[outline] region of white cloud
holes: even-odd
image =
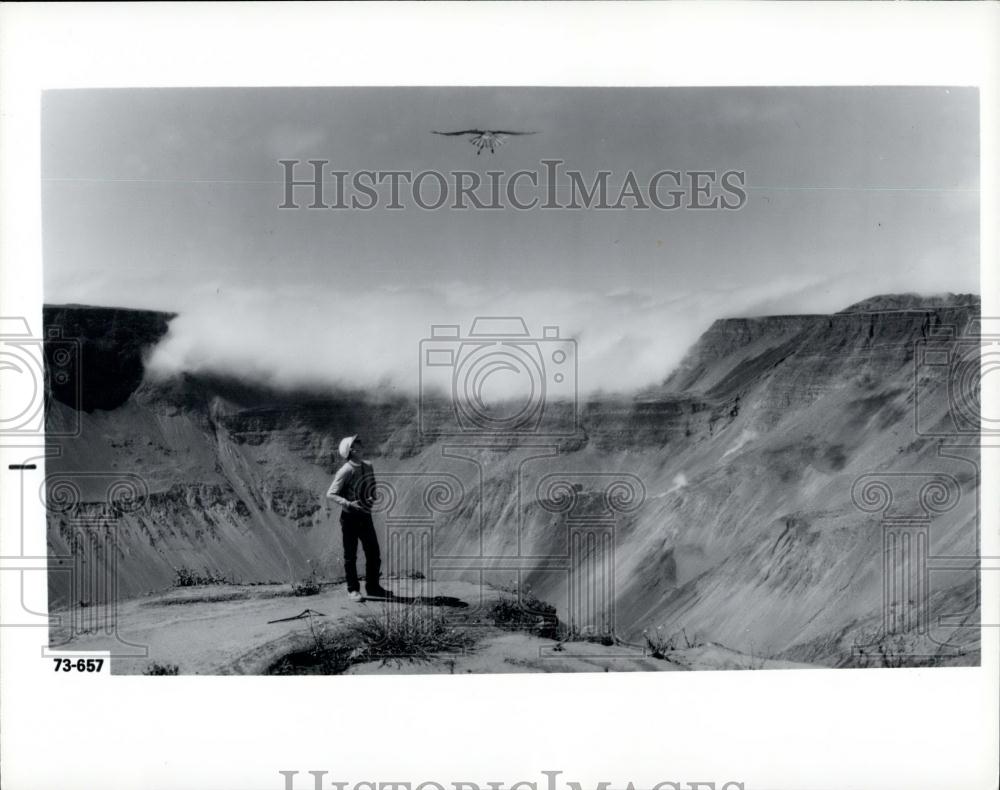
[[[222,286],[206,282],[187,295],[186,304],[148,361],[153,376],[210,371],[231,374],[280,387],[388,388],[413,393],[418,387],[420,341],[429,337],[432,324],[459,324],[465,336],[476,316],[522,316],[532,338],[541,338],[543,326],[559,325],[561,337],[575,339],[578,351],[578,381],[581,393],[629,391],[662,381],[694,341],[717,317],[737,314],[777,290],[799,290],[805,283],[790,279],[774,286],[656,296],[622,291],[609,295],[568,290],[500,291],[460,284],[419,289],[385,287],[368,291],[330,291],[290,284],[276,289]]]
[[[753,285],[657,295],[622,289],[601,293],[578,290],[497,290],[457,282],[414,289],[386,285],[370,290],[341,290],[290,283],[276,287],[240,285],[204,280],[181,295],[166,288],[146,288],[143,306],[165,309],[182,302],[167,334],[152,354],[147,366],[153,376],[169,376],[183,371],[225,373],[282,388],[308,387],[346,389],[364,388],[413,394],[419,389],[420,341],[428,338],[433,324],[459,324],[464,337],[476,316],[522,316],[532,338],[541,338],[543,326],[558,325],[562,338],[574,338],[578,352],[578,383],[580,393],[626,392],[662,382],[698,337],[718,318],[791,312],[832,312],[860,299],[899,288],[876,289],[848,273],[829,278],[803,275]],[[492,377],[488,388],[494,393],[522,394],[524,381],[511,374]]]

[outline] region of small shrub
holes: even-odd
[[[469,633],[446,623],[444,619],[433,612],[410,607],[389,607],[385,608],[381,615],[364,615],[338,629],[327,629],[310,617],[311,643],[275,660],[267,670],[268,674],[342,674],[353,664],[380,660],[383,665],[393,661],[429,661],[443,653],[464,652],[475,643]],[[448,660],[449,666],[454,672],[454,660]]]
[[[284,655],[270,665],[267,674],[286,675],[317,674],[331,675],[343,673],[352,663],[352,646],[336,632],[331,631],[322,625],[318,625],[311,614],[309,618],[311,639],[308,646]]]
[[[504,593],[490,608],[489,613],[494,625],[505,630],[517,630],[529,632],[543,638],[559,639],[559,623],[555,607],[537,598],[526,584],[519,594],[516,589],[501,588]]]
[[[179,667],[175,664],[162,664],[154,662],[146,667],[143,672],[144,675],[152,675],[156,676],[169,675],[179,675]]]
[[[684,628],[665,637],[663,626],[658,626],[654,631],[644,630],[643,636],[651,656],[660,659],[666,659],[668,653],[681,649],[688,649],[699,646],[700,642],[689,637]]]
[[[909,644],[905,633],[887,634],[879,627],[878,629],[863,631],[854,639],[851,658],[846,662],[846,666],[861,668],[878,667],[889,668],[935,666],[941,663],[939,656],[922,654],[914,644]]]
[[[292,583],[292,592],[294,596],[310,596],[318,594],[321,590],[321,584],[314,570],[308,578],[300,582]]]
[[[219,585],[232,583],[230,579],[220,574],[215,574],[207,569],[203,572],[198,572],[186,567],[175,569],[175,579],[173,585],[175,587],[184,587],[204,585]]]
[[[357,662],[380,661],[384,664],[393,659],[401,659],[429,661],[440,653],[463,652],[475,643],[469,632],[447,623],[444,618],[432,611],[406,606],[387,606],[380,615],[363,615],[347,627],[344,634],[346,641],[354,645],[353,658]]]
[[[561,629],[560,644],[564,642],[586,642],[608,646],[613,646],[617,643],[613,634],[605,631],[599,631],[589,626],[582,629],[575,627],[569,627]]]

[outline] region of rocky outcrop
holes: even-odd
[[[926,296],[913,293],[875,296],[849,306],[838,312],[843,313],[876,312],[884,312],[896,310],[931,310],[963,308],[979,312],[981,302],[980,296],[976,294],[948,294],[933,296]]]
[[[43,306],[46,360],[48,372],[47,383],[50,396],[72,408],[88,412],[98,409],[110,410],[122,405],[136,389],[143,379],[145,353],[166,334],[169,322],[176,314],[117,308],[98,308],[76,305],[50,306]]]
[[[912,361],[914,344],[950,327],[960,334],[979,312],[979,298],[967,295],[927,298],[909,297],[877,296],[832,315],[804,315],[719,319],[696,343],[663,384],[666,392],[701,393],[711,399],[735,397],[774,373],[793,384],[810,398],[809,392],[845,385],[843,373],[846,366],[861,376],[868,370],[884,377],[887,367],[895,369]],[[885,309],[877,309],[881,305],[892,305]]]

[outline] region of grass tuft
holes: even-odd
[[[143,671],[144,675],[158,676],[173,675],[179,675],[179,667],[175,664],[162,664],[154,662],[147,666]]]
[[[173,585],[175,587],[186,587],[204,585],[221,585],[234,583],[232,579],[206,569],[202,572],[195,571],[186,567],[175,569],[175,579]]]
[[[465,630],[448,624],[445,619],[431,610],[418,607],[388,605],[379,616],[374,614],[361,616],[347,626],[345,635],[349,641],[356,645],[354,653],[358,662],[379,661],[385,664],[392,660],[429,661],[439,654],[453,652],[463,652],[474,644],[474,638]]]
[[[525,585],[519,590],[515,588],[502,588],[502,596],[489,608],[489,616],[496,627],[506,630],[524,631],[548,639],[558,639],[560,629],[555,607],[539,599],[531,590],[530,586]]]
[[[462,652],[472,647],[475,641],[467,630],[448,624],[444,618],[428,608],[388,604],[381,613],[364,615],[333,630],[318,624],[310,617],[310,642],[306,648],[293,651],[275,661],[268,670],[268,674],[341,674],[354,664],[379,661],[384,665],[392,661],[430,661],[444,654]]]

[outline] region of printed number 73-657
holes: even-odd
[[[85,659],[81,658],[74,661],[67,658],[54,658],[54,671],[60,671],[69,672],[73,670],[90,673],[100,672],[103,666],[104,658],[90,659]]]

